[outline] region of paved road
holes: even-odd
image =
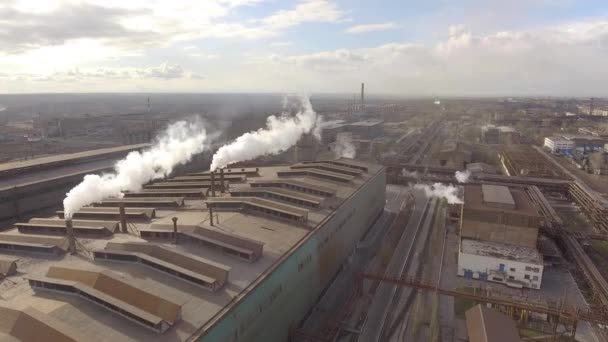
[[[413,191],[415,202],[415,206],[402,236],[389,263],[385,272],[385,276],[390,276],[397,277],[401,275],[415,241],[415,237],[422,221],[425,208],[429,200],[422,191]],[[381,337],[389,305],[396,291],[396,285],[384,283],[381,283],[378,287],[369,308],[366,321],[358,340],[364,342],[379,341]]]

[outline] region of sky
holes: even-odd
[[[360,82],[365,82],[368,94],[387,94],[409,96],[608,96],[608,2],[604,0],[456,0],[395,1],[375,0],[189,0],[0,0],[0,93],[81,92],[258,92],[357,93]]]

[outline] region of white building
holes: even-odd
[[[566,139],[562,137],[545,137],[544,146],[553,153],[567,153],[569,154],[573,152],[575,148],[575,142],[572,140]]]
[[[541,254],[534,248],[504,244],[495,242],[477,240],[462,238],[459,249],[458,266],[458,275],[468,278],[491,281],[501,283],[511,287],[521,288],[523,287],[535,289],[540,289],[543,272],[543,260]]]

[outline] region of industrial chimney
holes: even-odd
[[[173,223],[174,241],[175,244],[178,244],[178,232],[177,223],[178,219],[177,217],[173,217],[172,219]]]
[[[365,101],[364,90],[364,83],[361,83],[361,90],[360,101],[362,105],[363,105]]]
[[[119,205],[119,216],[121,228],[122,233],[128,233],[127,221],[125,207],[125,203],[121,201]]]
[[[224,170],[222,167],[220,170],[220,187],[221,193],[223,193],[225,192],[224,177]]]
[[[215,197],[215,171],[211,172],[211,191],[212,197]]]
[[[72,219],[66,219],[65,222],[69,246],[68,247],[69,253],[73,255],[76,254],[76,244],[74,232]]]

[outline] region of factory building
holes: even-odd
[[[502,283],[512,287],[540,288],[542,279],[543,265],[542,255],[536,249],[538,230],[541,222],[541,218],[524,189],[512,188],[502,186],[485,184],[479,185],[465,185],[464,196],[464,201],[461,214],[461,236],[459,249],[458,274],[464,277],[485,280]]]
[[[355,137],[361,140],[372,140],[383,135],[383,121],[379,120],[370,119],[351,123],[348,123],[343,120],[336,120],[323,122],[323,128],[321,133],[322,137],[322,141],[325,145],[336,141],[338,134],[346,132],[350,132]]]
[[[370,140],[382,136],[383,132],[383,121],[380,120],[370,119],[368,120],[356,122],[349,124],[348,130],[354,134],[352,135],[361,139],[365,139]]]
[[[574,141],[568,140],[558,136],[553,136],[551,137],[545,137],[544,143],[543,147],[547,149],[552,153],[563,154],[570,154],[574,151],[575,145]]]
[[[497,126],[490,124],[481,127],[481,139],[483,143],[490,144],[518,144],[520,140],[520,134],[514,128],[507,126]]]
[[[592,152],[603,151],[604,145],[608,142],[607,138],[590,135],[580,134],[563,134],[551,137],[546,137],[544,145],[549,150],[554,153],[573,153],[575,150],[583,153]]]
[[[228,168],[216,173],[199,172],[173,177],[147,185],[140,191],[127,193],[123,200],[109,199],[77,211],[70,222],[64,220],[64,212],[16,223],[13,228],[0,234],[0,255],[14,254],[27,261],[19,265],[19,273],[11,276],[3,290],[10,294],[0,309],[29,320],[42,331],[52,330],[61,336],[85,336],[90,341],[286,341],[291,327],[298,326],[384,208],[386,172],[383,166],[343,159],[254,168]],[[0,333],[20,338],[12,321],[0,327]]]
[[[442,145],[440,150],[434,153],[434,157],[439,160],[440,166],[450,167],[458,169],[464,168],[467,164],[471,162],[472,154],[472,149],[471,145],[465,142],[459,141],[447,141]]]

